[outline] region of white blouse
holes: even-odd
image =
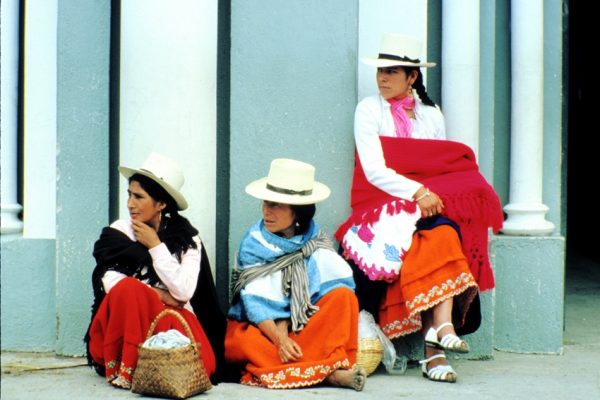
[[[169,291],[172,296],[179,301],[187,302],[186,307],[191,310],[189,302],[196,289],[198,275],[200,271],[201,251],[202,244],[197,236],[193,238],[197,245],[196,249],[190,248],[183,255],[180,263],[175,256],[170,253],[166,245],[163,242],[149,250],[155,271],[162,282],[165,286],[158,286]],[[102,278],[103,284],[106,294],[122,279],[127,276],[117,271],[107,271]],[[130,219],[126,220],[118,220],[111,224],[111,227],[120,231],[127,235],[131,240],[136,241],[132,226]]]
[[[381,190],[393,196],[405,199],[412,200],[415,193],[422,185],[397,173],[386,165],[379,136],[396,137],[396,131],[391,111],[391,104],[380,95],[376,95],[365,98],[357,105],[355,113],[354,131],[356,148],[367,179],[372,184]],[[413,129],[411,134],[411,138],[424,139],[445,139],[445,123],[443,115],[438,107],[433,107],[425,105],[415,96],[415,119],[411,120]]]

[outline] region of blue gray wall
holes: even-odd
[[[57,352],[65,354],[81,353],[83,347],[82,336],[89,322],[91,298],[91,273],[93,266],[92,247],[102,227],[108,224],[108,164],[110,25],[110,0],[100,0],[90,3],[77,0],[61,0],[58,6],[58,105],[57,210],[56,281]]]
[[[25,351],[54,351],[56,342],[56,331],[55,264],[55,241],[40,239],[24,239],[15,235],[11,237],[3,235],[1,239],[0,253],[1,259],[1,296],[0,305],[2,350],[7,349]]]
[[[332,189],[332,196],[317,207],[317,220],[330,235],[349,213],[349,191],[353,161],[353,115],[356,101],[357,25],[358,3],[344,0],[327,1],[313,0],[298,0],[282,2],[277,0],[254,2],[242,0],[233,0],[231,10],[231,61],[230,236],[230,261],[245,230],[260,217],[260,201],[245,194],[244,189],[247,183],[267,175],[271,159],[282,157],[298,159],[316,165],[316,177]]]
[[[108,160],[110,0],[83,2],[76,0],[60,0],[58,4],[58,76],[57,123],[56,240],[29,239],[18,236],[2,236],[2,349],[37,351],[56,351],[61,354],[82,354],[84,350],[82,338],[89,322],[92,297],[90,276],[93,268],[92,247],[101,229],[108,221]]]
[[[224,201],[217,203],[218,212],[227,216],[217,220],[217,230],[226,232],[220,239],[229,247],[216,257],[229,258],[218,267],[227,269],[246,229],[260,217],[259,201],[245,194],[245,184],[266,175],[272,158],[293,157],[316,165],[318,179],[332,188],[332,196],[318,207],[317,220],[330,235],[349,213],[349,197],[354,147],[352,131],[354,109],[357,99],[358,2],[344,0],[236,1],[231,1],[231,53],[229,73],[226,90],[218,95],[229,102],[228,133],[219,131],[230,162],[227,171],[217,171],[218,182],[229,180]],[[109,222],[108,210],[109,176],[109,116],[110,0],[93,1],[58,0],[57,194],[56,239],[29,239],[17,235],[1,237],[1,300],[2,350],[53,351],[63,354],[82,354],[82,337],[89,320],[91,298],[92,247],[102,227]],[[496,293],[485,294],[484,307],[496,313],[484,315],[484,331],[477,333],[484,342],[476,356],[486,358],[493,336],[488,330],[494,329],[497,348],[527,352],[561,352],[564,269],[564,238],[559,236],[564,230],[560,217],[564,218],[562,175],[562,52],[562,0],[545,1],[545,32],[544,201],[550,208],[548,219],[558,226],[554,237],[522,238],[500,235],[493,238],[491,251],[497,279]],[[508,159],[510,99],[508,7],[505,1],[493,1],[482,5],[482,109],[481,122],[482,168],[500,194],[505,205],[508,201]],[[540,310],[523,325],[521,318],[534,310]],[[430,76],[433,91],[441,78]],[[524,301],[514,303],[517,295]],[[518,324],[524,331],[513,330]]]

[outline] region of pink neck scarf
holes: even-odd
[[[397,137],[404,138],[410,138],[412,131],[412,123],[405,110],[413,110],[415,106],[415,101],[413,96],[407,96],[399,100],[389,99],[387,100],[391,105],[393,118]]]

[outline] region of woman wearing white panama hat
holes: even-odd
[[[222,346],[226,319],[219,309],[209,263],[197,230],[177,212],[187,208],[188,204],[180,190],[184,182],[184,176],[178,165],[171,159],[156,153],[151,153],[140,168],[119,167],[119,171],[129,181],[127,206],[131,217],[116,221],[103,229],[100,237],[94,246],[94,254],[97,264],[92,275],[94,298],[91,321],[86,336],[88,362],[115,387],[130,389],[137,362],[137,345],[144,341],[150,325],[156,316],[166,308],[174,309],[186,320],[202,350],[201,358],[207,372],[215,382],[217,363],[222,364]],[[186,331],[176,318],[166,316],[160,320],[156,332],[176,329],[185,335]]]
[[[354,285],[351,268],[331,247],[330,241],[313,220],[315,204],[329,197],[330,190],[323,184],[314,180],[315,170],[312,165],[289,159],[274,159],[271,164],[268,176],[247,185],[245,192],[263,201],[262,210],[263,218],[250,228],[241,242],[232,279],[233,304],[229,311],[225,347],[225,357],[228,362],[239,366],[242,373],[241,383],[272,388],[293,388],[310,386],[323,382],[362,391],[366,378],[365,369],[355,366],[358,341],[358,304],[353,291]]]
[[[389,338],[399,338],[420,330],[425,335],[425,358],[422,362],[423,375],[434,381],[455,382],[457,375],[445,358],[444,351],[467,352],[469,345],[456,334],[473,332],[479,326],[478,283],[487,289],[494,285],[487,255],[487,226],[499,229],[503,217],[497,195],[478,172],[473,153],[467,146],[445,140],[444,117],[425,89],[420,68],[436,65],[420,58],[421,44],[417,39],[396,33],[384,35],[378,57],[362,59],[364,63],[377,67],[376,79],[380,94],[365,98],[356,107],[354,131],[356,158],[351,195],[352,214],[339,228],[335,235],[355,272],[356,290],[360,305],[374,315]],[[461,245],[458,226],[463,240]]]

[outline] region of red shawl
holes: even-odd
[[[463,251],[468,259],[471,271],[478,283],[481,291],[494,288],[493,272],[489,264],[488,249],[488,226],[497,232],[502,228],[503,219],[502,208],[497,194],[479,172],[475,156],[471,148],[461,143],[451,141],[385,137],[380,138],[387,167],[408,178],[420,182],[441,197],[445,206],[443,214],[457,223],[461,231]],[[335,234],[336,239],[341,243],[346,232],[352,225],[378,221],[382,205],[394,205],[388,209],[415,207],[415,202],[403,200],[392,196],[369,183],[366,178],[358,154],[356,159],[351,192],[351,200],[352,214],[338,229]]]

